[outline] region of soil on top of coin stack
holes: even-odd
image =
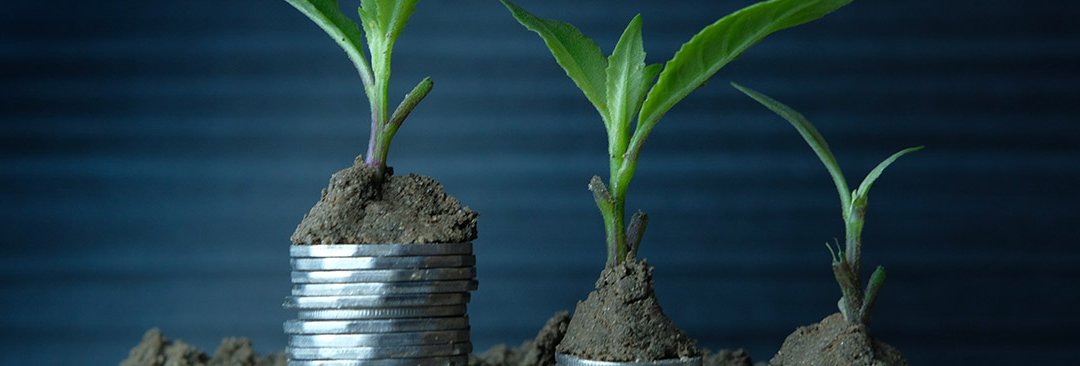
[[[770,366],[790,366],[807,365],[830,366],[907,366],[907,361],[897,349],[870,336],[865,326],[846,321],[840,313],[834,313],[816,324],[800,327],[786,338],[780,350],[770,361]]]
[[[224,338],[216,353],[211,357],[204,352],[179,340],[169,340],[163,336],[159,329],[153,328],[145,333],[141,342],[130,351],[128,358],[121,362],[119,366],[286,366],[286,357],[282,354],[271,354],[265,357],[260,357],[254,352],[251,341],[244,338]]]
[[[653,269],[643,260],[628,259],[621,264],[607,267],[601,274],[594,291],[589,294],[586,300],[579,302],[564,338],[557,348],[558,352],[572,355],[584,359],[602,361],[653,361],[693,357],[701,354],[695,347],[695,342],[686,335],[664,314],[655,297],[652,273]]]
[[[476,223],[477,214],[466,207],[462,207],[458,200],[444,192],[442,185],[433,178],[411,174],[403,176],[394,176],[390,167],[382,177],[374,168],[364,165],[362,157],[357,157],[353,166],[333,174],[327,188],[323,189],[320,199],[303,218],[291,238],[294,244],[365,244],[388,243],[401,244],[424,243],[450,243],[467,242],[475,239],[477,234]]]

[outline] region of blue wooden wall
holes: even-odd
[[[1080,5],[1064,0],[1006,1],[860,0],[821,21],[776,35],[755,47],[675,108],[650,137],[630,193],[630,207],[647,210],[653,216],[642,252],[656,267],[657,292],[668,314],[706,348],[747,347],[757,359],[768,359],[791,330],[834,312],[837,295],[823,243],[843,234],[836,194],[823,168],[791,127],[727,85],[733,79],[799,108],[820,126],[853,181],[894,150],[918,144],[928,148],[896,163],[875,186],[865,234],[867,265],[884,264],[891,270],[876,313],[875,333],[903,350],[915,365],[1075,364],[1080,300],[1080,193]],[[212,350],[222,336],[250,336],[262,352],[284,347],[281,322],[291,316],[279,306],[288,289],[287,238],[333,172],[350,163],[366,144],[366,107],[358,78],[341,51],[319,29],[282,1],[15,1],[0,2],[0,365],[109,365],[121,360],[149,326]],[[470,309],[477,348],[529,339],[548,316],[586,296],[603,262],[602,228],[586,183],[593,174],[605,174],[605,141],[600,120],[534,35],[521,28],[495,0],[429,0],[423,1],[395,51],[393,96],[401,96],[426,74],[436,81],[435,90],[399,133],[389,159],[398,171],[428,174],[482,215],[476,249],[481,284]],[[569,20],[609,51],[631,16],[643,13],[649,62],[665,61],[692,33],[749,0],[700,1],[520,0],[521,5],[541,15]]]

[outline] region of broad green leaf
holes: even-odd
[[[895,153],[880,163],[867,175],[854,193],[854,199],[857,205],[865,205],[866,199],[869,191],[874,183],[880,176],[886,168],[899,158],[907,154],[917,151],[922,150],[924,146],[918,146],[905,149]]]
[[[391,61],[393,48],[398,36],[416,7],[418,0],[362,0],[358,11],[372,57],[371,65],[374,73],[375,89],[378,96],[374,102],[379,120],[388,122],[390,117],[389,112],[389,105],[386,95],[389,91],[389,82],[391,71]]]
[[[285,0],[313,21],[342,47],[356,67],[364,83],[366,91],[370,94],[373,83],[373,77],[368,61],[363,52],[363,38],[357,24],[344,15],[341,11],[337,0]]]
[[[612,157],[621,157],[625,152],[631,134],[630,125],[646,91],[645,56],[642,39],[642,27],[641,16],[637,15],[631,21],[622,35],[608,61],[606,73],[606,93],[609,115],[606,119],[609,138],[609,151]]]
[[[540,18],[533,15],[507,0],[500,0],[520,24],[541,36],[558,63],[604,118],[609,115],[605,97],[605,70],[607,66],[607,62],[597,44],[573,26],[565,22]]]
[[[385,34],[385,28],[380,15],[380,1],[376,0],[362,0],[361,5],[357,10],[360,17],[362,27],[367,40],[367,44],[372,56],[372,65],[375,69],[376,77],[378,77],[381,57],[387,46],[386,37],[382,36]]]
[[[410,17],[414,11],[419,0],[362,0],[362,5],[360,9],[361,16],[367,24],[369,22],[375,23],[374,29],[378,30],[375,35],[389,40],[390,45],[394,43]],[[369,28],[365,27],[365,31]]]
[[[703,83],[721,68],[754,44],[774,32],[815,20],[851,2],[853,0],[769,0],[752,5],[724,17],[703,29],[680,48],[666,65],[657,82],[649,92],[639,117],[639,125],[651,129],[665,113]],[[644,142],[635,140],[634,147]]]
[[[386,20],[388,37],[392,43],[396,41],[402,30],[408,22],[409,19],[414,12],[417,4],[419,0],[382,0],[384,7],[392,6],[393,11],[389,13]]]
[[[754,90],[742,86],[733,82],[731,85],[789,122],[800,134],[813,150],[825,166],[832,178],[840,196],[844,217],[847,218],[850,207],[851,197],[845,178],[839,166],[826,141],[813,125],[800,113],[784,104]]]

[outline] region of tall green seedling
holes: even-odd
[[[733,86],[788,121],[800,134],[820,159],[831,176],[839,194],[846,235],[846,241],[844,247],[837,246],[836,250],[826,243],[831,255],[833,273],[841,289],[842,296],[837,305],[847,321],[868,325],[878,293],[886,278],[886,272],[883,266],[876,266],[864,290],[860,283],[862,240],[861,236],[864,224],[870,188],[888,166],[902,156],[922,149],[921,146],[904,149],[890,156],[871,170],[856,189],[850,191],[846,180],[826,141],[814,126],[803,115],[791,108],[754,90],[733,83]]]
[[[355,66],[361,78],[371,111],[371,131],[365,163],[381,172],[386,169],[386,161],[390,143],[397,131],[411,112],[428,94],[434,85],[430,78],[425,78],[407,95],[392,113],[389,108],[389,83],[391,70],[390,66],[393,47],[415,8],[419,0],[362,0],[358,11],[363,33],[360,26],[342,13],[337,0],[285,0],[317,24],[342,47]],[[371,55],[370,61],[364,52],[364,43]]]
[[[813,21],[847,4],[853,0],[774,0],[757,3],[726,16],[707,26],[689,40],[664,64],[646,64],[646,53],[643,46],[641,15],[635,16],[626,28],[611,54],[605,57],[597,44],[569,23],[537,17],[507,0],[500,0],[521,24],[541,37],[559,64],[597,110],[607,130],[610,177],[606,185],[599,176],[594,176],[589,185],[604,222],[607,241],[607,264],[613,265],[635,256],[647,223],[647,215],[638,211],[626,226],[625,202],[628,186],[635,172],[643,145],[652,130],[666,113],[719,70],[751,46],[774,32]]]

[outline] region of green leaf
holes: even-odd
[[[401,31],[407,23],[410,16],[415,10],[418,0],[362,0],[358,13],[361,19],[369,50],[372,55],[371,65],[374,73],[375,88],[377,96],[374,102],[376,115],[380,123],[387,123],[389,119],[389,104],[386,95],[389,90],[389,82],[391,71],[392,50]]]
[[[859,313],[860,322],[865,325],[869,325],[870,320],[872,313],[878,294],[886,279],[886,272],[884,266],[877,266],[875,270],[871,275],[865,291],[864,292],[864,296]]]
[[[641,15],[637,15],[631,21],[619,40],[612,54],[608,59],[606,86],[606,93],[609,115],[606,119],[609,138],[609,147],[611,156],[620,158],[624,154],[630,138],[630,125],[645,94],[646,89],[645,60],[646,54],[643,47]]]
[[[605,97],[605,70],[607,66],[607,62],[597,44],[573,26],[565,22],[540,18],[533,15],[507,0],[500,0],[503,4],[520,23],[528,29],[540,35],[558,63],[604,118],[609,115]]]
[[[391,44],[395,42],[401,31],[407,23],[409,18],[415,10],[419,0],[362,0],[362,5],[359,11],[365,23],[373,23],[370,29],[378,31],[372,32],[367,31],[369,26],[365,25],[365,32],[369,32],[369,37],[373,35],[390,40]]]
[[[840,196],[844,219],[848,217],[852,197],[842,172],[826,141],[813,125],[801,114],[788,106],[754,90],[742,86],[733,82],[731,85],[786,120],[797,129],[800,134],[813,150],[825,166],[832,178]]]
[[[724,17],[706,27],[681,47],[667,64],[655,86],[650,91],[642,107],[638,124],[647,129],[651,129],[665,113],[725,65],[754,44],[774,32],[815,20],[851,2],[853,0],[772,0],[758,3],[742,9]],[[637,146],[645,141],[635,141],[632,145]]]
[[[344,15],[341,11],[337,0],[285,0],[313,21],[342,47],[358,71],[364,83],[365,89],[369,94],[372,92],[373,78],[371,69],[363,52],[363,38],[357,24]]]
[[[867,196],[870,189],[876,180],[878,179],[885,169],[900,157],[913,152],[921,150],[925,147],[922,146],[908,148],[895,153],[877,165],[864,179],[854,193],[855,204],[859,206],[865,207]]]

